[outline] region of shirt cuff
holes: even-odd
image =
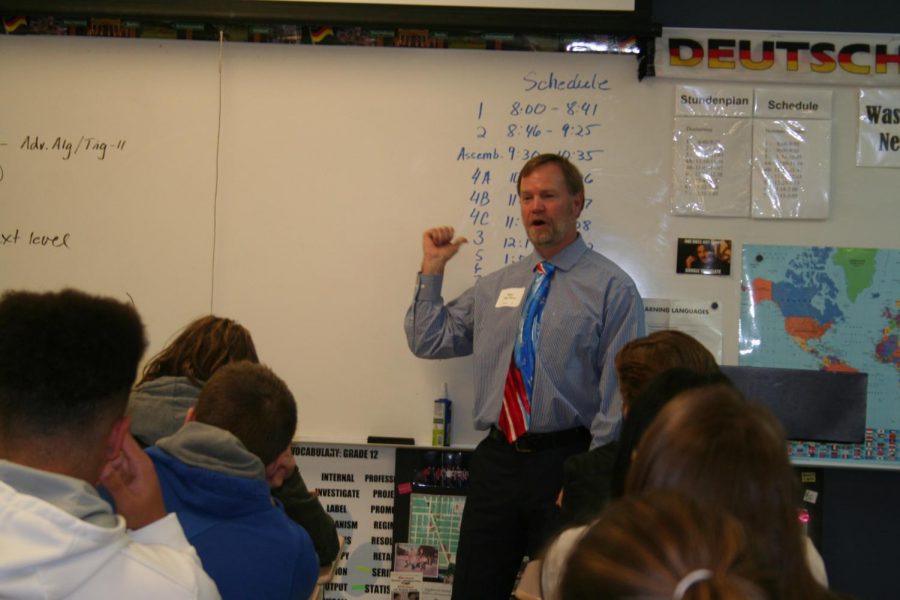
[[[441,294],[443,275],[425,275],[420,273],[417,278],[415,299],[418,301],[439,302],[441,299]]]

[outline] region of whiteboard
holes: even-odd
[[[670,215],[674,81],[636,80],[637,61],[629,56],[424,49],[293,46],[171,41],[0,37],[0,73],[6,83],[0,89],[0,231],[69,231],[70,249],[17,244],[0,246],[0,287],[53,289],[66,284],[135,301],[147,325],[153,354],[188,320],[209,311],[237,319],[252,331],[261,359],[285,379],[298,400],[300,439],[357,444],[369,435],[414,437],[419,444],[430,443],[433,404],[447,383],[453,406],[453,444],[474,446],[483,434],[473,430],[470,358],[428,361],[411,356],[401,329],[421,257],[421,231],[445,223],[472,240],[449,265],[443,295],[451,299],[484,274],[527,252],[510,179],[531,151],[567,151],[588,178],[590,205],[581,217],[584,239],[631,273],[644,297],[714,299],[723,307],[725,363],[736,364],[741,272],[736,260],[730,278],[675,275],[676,239],[683,236],[734,239],[736,258],[743,243],[895,247],[900,216],[895,204],[900,171],[855,168],[855,89],[834,88],[830,219],[823,221],[756,221],[745,218],[701,218]],[[90,150],[64,161],[57,151],[20,148],[27,136],[128,140],[100,161]]]
[[[0,38],[0,173],[0,229],[7,236],[19,233],[19,242],[0,245],[0,288],[53,289],[70,286],[135,302],[146,324],[152,352],[161,349],[169,335],[199,313],[209,310],[212,256],[217,90],[217,51],[210,45],[163,44],[142,40],[133,45],[105,39],[19,38]],[[69,236],[65,246],[29,244],[31,236]]]

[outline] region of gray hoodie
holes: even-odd
[[[140,385],[131,392],[127,412],[132,418],[131,433],[144,447],[155,445],[160,438],[172,435],[183,425],[187,411],[196,405],[202,384],[195,383],[187,377],[164,376]]]

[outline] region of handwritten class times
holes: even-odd
[[[475,139],[479,144],[464,143],[454,155],[455,161],[469,163],[470,190],[467,197],[466,221],[473,227],[468,236],[475,249],[471,274],[478,279],[487,269],[487,263],[498,259],[501,265],[509,264],[522,258],[531,251],[531,244],[522,230],[517,193],[506,191],[507,180],[515,184],[518,165],[544,152],[554,152],[578,163],[591,163],[604,152],[601,143],[603,108],[600,93],[610,90],[609,81],[597,74],[561,76],[554,72],[540,73],[532,70],[521,78],[522,86],[517,94],[505,101],[480,101],[476,108]],[[585,212],[577,224],[579,231],[588,232],[592,227],[592,221]],[[584,176],[586,185],[593,183],[592,174],[589,169]],[[495,116],[489,123],[482,119],[490,112]],[[586,197],[585,210],[590,207],[593,199]],[[504,186],[502,194],[496,186]],[[507,174],[507,166],[511,163],[512,168]]]

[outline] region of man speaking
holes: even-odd
[[[534,557],[556,526],[559,514],[555,502],[562,485],[562,464],[568,456],[614,439],[621,416],[614,362],[615,353],[629,340],[644,335],[643,304],[632,279],[612,261],[589,249],[577,231],[577,220],[584,206],[583,176],[570,161],[552,153],[531,158],[520,171],[517,183],[522,221],[535,252],[522,260],[484,277],[452,302],[444,303],[441,293],[444,268],[467,240],[455,237],[452,227],[431,228],[423,234],[423,259],[414,301],[406,316],[405,329],[411,351],[421,358],[446,358],[474,354],[475,427],[489,433],[477,447],[470,462],[470,483],[461,527],[453,589],[453,600],[508,600],[523,556]]]

